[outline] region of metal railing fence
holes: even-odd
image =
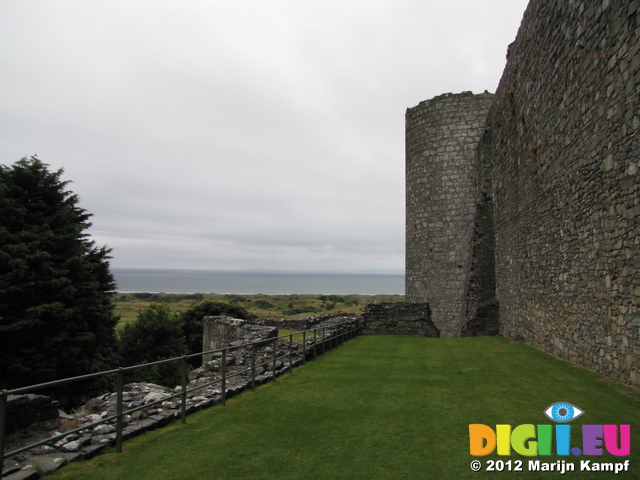
[[[181,423],[186,423],[187,409],[187,395],[213,385],[220,384],[220,404],[224,406],[227,395],[227,382],[230,378],[251,372],[250,386],[253,391],[256,386],[256,368],[270,366],[271,380],[275,381],[278,374],[286,373],[281,369],[280,373],[276,367],[278,360],[288,359],[286,370],[290,373],[293,367],[293,337],[302,335],[302,364],[306,362],[308,356],[313,359],[351,339],[358,335],[359,325],[358,320],[349,320],[344,322],[327,327],[316,328],[213,350],[132,366],[125,367],[7,390],[0,390],[0,452],[4,453],[0,459],[0,476],[6,459],[25,451],[47,444],[53,444],[66,437],[97,426],[115,421],[115,446],[118,453],[122,452],[124,417],[137,411],[147,409],[171,399],[179,398]],[[116,374],[116,414],[106,416],[98,421],[67,430],[62,433],[5,453],[7,414],[7,400],[9,395],[15,395],[100,377]],[[181,384],[178,392],[155,401],[125,410],[123,408],[124,375],[140,368],[179,362],[181,370]],[[220,370],[221,378],[188,389],[188,360],[210,354],[221,353]],[[247,368],[228,375],[226,362],[228,353],[241,348],[251,348],[251,365]],[[256,364],[256,354],[258,347],[272,342],[273,356],[267,361]],[[277,356],[277,340],[289,338],[288,351],[285,355]],[[313,333],[313,341],[307,345],[308,333]]]

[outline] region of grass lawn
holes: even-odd
[[[188,425],[176,423],[124,443],[124,454],[108,453],[87,462],[72,464],[48,478],[164,480],[177,479],[368,479],[443,479],[512,478],[535,479],[572,478],[640,478],[640,448],[635,440],[640,417],[640,392],[553,357],[524,344],[515,344],[501,337],[482,338],[436,339],[404,336],[366,336],[355,339],[273,383],[231,399],[225,407],[215,407],[188,417]],[[519,455],[478,457],[469,456],[469,423],[500,424],[551,424],[542,411],[557,401],[571,402],[586,412],[572,423],[572,446],[580,445],[581,424],[631,424],[631,457],[523,457]],[[607,462],[630,460],[630,472],[615,475],[611,472],[592,473],[576,471],[561,475],[555,472],[528,472],[528,458],[550,462],[565,460],[580,469],[580,460]],[[471,472],[470,463],[477,457],[486,468],[487,460],[523,460],[523,472]]]

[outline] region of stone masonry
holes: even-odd
[[[488,93],[473,95],[470,91],[457,95],[445,94],[408,109],[406,115],[406,285],[406,301],[411,302],[428,302],[431,308],[432,318],[442,337],[460,336],[466,316],[467,302],[466,298],[472,260],[472,243],[477,212],[477,200],[480,183],[477,151],[484,134],[486,117],[494,96]]]
[[[531,0],[516,40],[509,48],[508,60],[488,122],[492,130],[493,183],[496,238],[496,290],[500,304],[501,332],[508,337],[522,336],[525,340],[560,357],[601,372],[617,380],[640,387],[640,343],[638,338],[640,285],[640,2],[607,0],[551,1]]]
[[[235,342],[246,343],[252,342],[262,338],[267,339],[276,337],[278,334],[278,327],[254,325],[247,323],[243,320],[224,316],[207,316],[203,318],[203,347],[205,351],[221,349]],[[211,361],[213,353],[203,354],[203,365]]]
[[[391,303],[381,303],[367,304],[362,313],[362,321],[360,333],[366,335],[372,334],[377,335],[418,335],[430,337],[439,337],[440,333],[432,321],[429,304],[423,303],[395,302]]]
[[[524,340],[555,355],[600,372],[625,383],[640,387],[640,110],[640,0],[531,0],[514,43],[509,46],[507,64],[493,102],[489,95],[442,95],[407,110],[407,251],[406,300],[431,303],[434,322],[444,336],[474,333],[483,322],[494,325],[499,316],[500,334]]]

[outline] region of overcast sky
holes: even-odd
[[[71,190],[80,196],[80,206],[93,214],[91,233],[97,244],[113,248],[111,267],[188,268],[227,270],[258,269],[359,272],[365,271],[404,272],[404,110],[444,92],[495,90],[504,67],[507,45],[514,40],[528,0],[52,0],[1,0],[0,5],[0,163],[7,165],[35,154],[53,170],[63,168]]]

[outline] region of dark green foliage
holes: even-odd
[[[152,304],[144,310],[140,311],[134,323],[126,324],[120,332],[120,341],[123,358],[126,366],[141,364],[181,356],[187,353],[185,341],[180,320],[177,314],[172,313],[169,306],[165,304]],[[144,381],[172,387],[181,383],[181,368],[178,361],[166,364],[158,365],[138,370],[127,378],[127,381]]]
[[[264,300],[257,300],[256,299],[255,304],[258,308],[266,309],[270,309],[275,308],[275,305],[272,303],[268,301]]]
[[[162,303],[171,302],[176,302],[184,299],[189,300],[200,300],[204,299],[204,295],[200,293],[190,294],[177,294],[155,293],[134,293],[133,296],[137,299],[141,300],[145,300]],[[126,299],[126,295],[120,298]]]
[[[328,301],[334,303],[346,303],[346,302],[345,298],[340,296],[334,295],[328,295],[330,296],[324,295],[322,295],[316,298],[321,301],[326,302]]]
[[[66,189],[68,182],[59,180],[63,171],[49,172],[47,165],[34,157],[18,161],[11,167],[0,165],[0,388],[11,388],[94,372],[111,368],[118,363],[115,329],[117,321],[111,301],[115,284],[109,269],[109,249],[96,246],[85,231],[90,225],[90,214],[78,206],[78,197]]]
[[[283,314],[287,316],[291,316],[306,313],[319,313],[319,310],[317,308],[309,306],[310,307],[304,307],[288,309],[284,309],[282,310]]]
[[[230,295],[226,295],[226,299],[231,303],[235,304],[244,302],[247,300],[246,297],[237,295],[235,294],[228,294]]]
[[[182,297],[189,300],[202,300],[204,299],[204,295],[200,293],[196,293],[194,294],[187,294]],[[181,298],[178,296],[176,296],[177,299]]]
[[[256,318],[244,308],[240,306],[218,301],[206,301],[196,305],[181,313],[182,326],[186,340],[189,353],[198,353],[203,351],[202,339],[203,333],[203,323],[202,321],[205,316],[227,316],[247,320]],[[195,359],[192,363],[197,364],[201,364],[201,359]]]
[[[154,295],[151,293],[135,293],[134,296],[138,299],[148,299],[152,297]]]

